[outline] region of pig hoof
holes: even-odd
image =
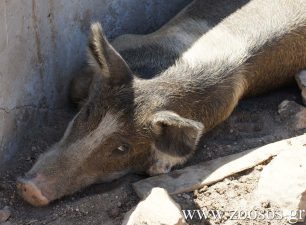
[[[22,198],[34,206],[44,206],[49,204],[49,200],[47,199],[37,187],[35,184],[30,181],[25,180],[21,178],[19,178],[17,182],[17,188]]]

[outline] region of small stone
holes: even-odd
[[[123,205],[122,204],[121,202],[118,202],[117,205],[119,208]]]
[[[306,168],[306,148],[303,146],[293,146],[282,152],[271,161],[264,169],[261,173],[257,188],[255,192],[254,199],[260,203],[265,202],[270,202],[278,206],[281,210],[286,211],[297,211],[306,212],[306,178],[305,174]],[[301,222],[303,220],[298,220]]]
[[[204,195],[206,197],[208,197],[212,194],[209,192],[205,192]]]
[[[264,166],[262,165],[257,165],[255,168],[256,170],[261,171],[263,170]]]
[[[247,178],[244,176],[243,176],[239,178],[239,182],[244,183],[248,182],[247,181]]]
[[[236,180],[233,184],[233,188],[235,189],[239,189],[240,187],[240,185]]]
[[[306,70],[304,70],[302,71],[295,76],[296,80],[298,85],[301,90],[302,100],[304,105],[306,106]]]
[[[7,221],[11,214],[9,207],[5,206],[7,207],[5,207],[1,210],[0,211],[0,222],[4,222]]]
[[[278,112],[280,115],[283,121],[285,121],[292,129],[296,130],[300,130],[306,128],[306,108],[300,105],[293,101],[284,100],[279,106]]]
[[[221,194],[221,195],[225,193],[225,189],[219,188],[217,188],[215,189],[217,193]]]
[[[171,225],[188,225],[185,220],[182,214],[180,207],[169,195],[165,189],[159,188],[152,188],[151,192],[147,198],[139,203],[138,205],[127,213],[123,222],[122,225],[141,225],[145,224],[160,225],[164,224]]]
[[[261,201],[261,206],[264,208],[270,208],[271,206],[270,202],[268,201],[263,201],[262,203]]]
[[[182,193],[182,197],[186,199],[190,199],[190,196],[189,195],[184,193],[183,195]]]
[[[199,190],[199,193],[203,193],[207,191],[208,190],[208,186],[205,186]]]
[[[225,177],[224,182],[226,185],[230,185],[231,181],[227,178],[226,179]]]

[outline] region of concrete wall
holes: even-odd
[[[0,0],[0,7],[0,167],[14,157],[25,141],[23,136],[43,123],[45,119],[52,116],[52,111],[67,107],[67,86],[74,70],[84,61],[84,54],[86,49],[88,28],[91,21],[101,21],[109,38],[113,38],[124,33],[147,33],[158,28],[172,17],[191,0],[68,0]]]

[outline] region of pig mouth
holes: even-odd
[[[32,179],[22,178],[18,178],[17,181],[17,189],[20,196],[26,201],[32,205],[37,207],[44,206],[48,205],[54,198],[53,199],[52,194],[47,188],[48,184],[45,183],[41,184],[41,182],[36,182],[40,180],[40,176],[35,177],[37,178]]]

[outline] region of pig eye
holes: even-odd
[[[128,144],[124,144],[116,148],[113,152],[114,154],[121,155],[128,153],[130,149],[130,146]]]

